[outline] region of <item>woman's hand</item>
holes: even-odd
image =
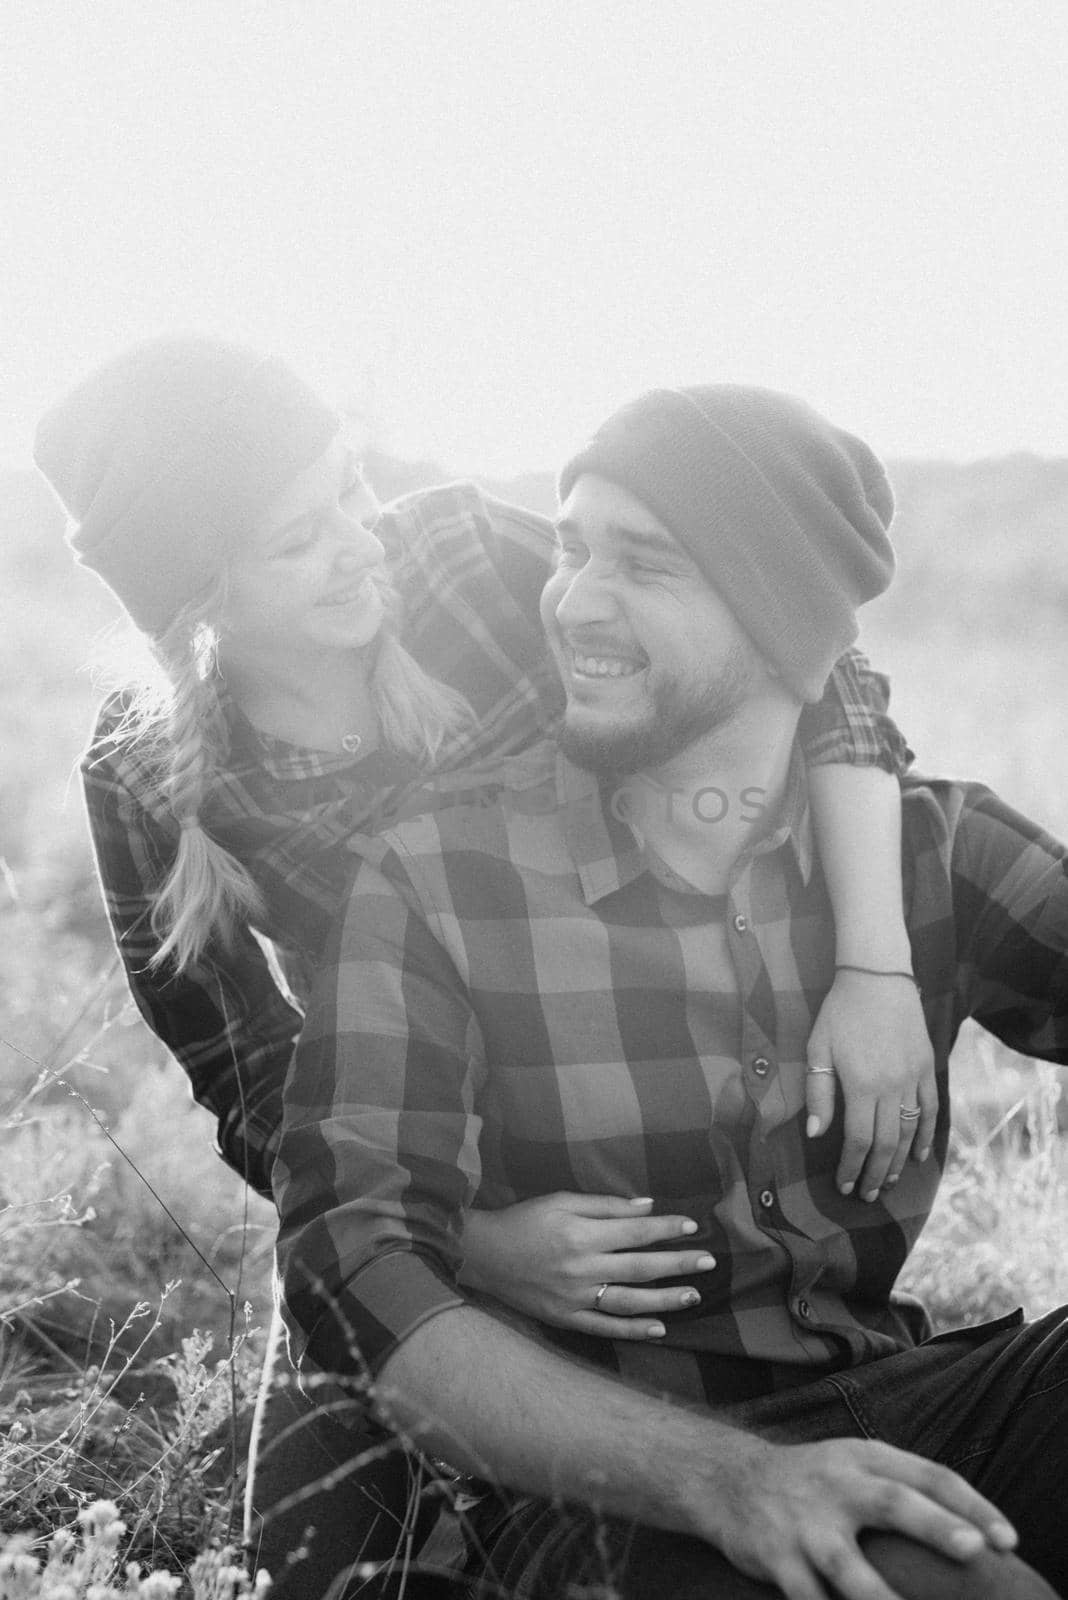
[[[917,989],[907,976],[875,975],[840,969],[819,1013],[809,1041],[806,1086],[809,1136],[815,1137],[830,1125],[834,1109],[835,1079],[840,1080],[845,1103],[845,1134],[836,1180],[841,1193],[850,1194],[856,1188],[866,1202],[876,1199],[881,1188],[895,1183],[910,1152],[918,1162],[928,1158],[938,1110],[933,1053]],[[920,1117],[902,1117],[902,1111],[919,1107]]]
[[[497,1211],[473,1210],[466,1214],[463,1239],[465,1258],[462,1282],[544,1322],[573,1331],[617,1339],[641,1340],[662,1338],[666,1329],[658,1317],[669,1311],[690,1308],[700,1301],[699,1276],[714,1269],[715,1260],[702,1250],[655,1250],[649,1247],[697,1232],[697,1222],[681,1216],[650,1216],[651,1200],[561,1192],[525,1201]],[[667,1289],[643,1287],[655,1280],[693,1275],[695,1284]]]

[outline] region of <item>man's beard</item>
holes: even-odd
[[[734,720],[747,698],[753,679],[752,653],[742,644],[732,645],[715,677],[675,679],[653,689],[649,709],[638,719],[613,726],[573,727],[566,717],[558,741],[563,753],[578,766],[599,774],[626,776],[660,767],[696,742],[724,728]]]

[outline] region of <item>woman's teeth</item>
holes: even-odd
[[[358,583],[346,590],[321,602],[327,606],[343,606],[368,595],[370,580],[366,575]]]

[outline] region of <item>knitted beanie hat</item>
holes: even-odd
[[[141,629],[158,636],[213,578],[228,553],[246,536],[267,504],[296,474],[322,454],[340,427],[339,417],[287,368],[239,345],[192,337],[165,337],[135,346],[94,372],[45,415],[37,428],[34,457],[75,523],[67,537],[79,561],[103,578]]]
[[[767,659],[802,699],[819,699],[836,658],[857,635],[856,606],[884,591],[893,574],[894,556],[887,534],[893,513],[893,495],[884,468],[867,444],[832,425],[796,398],[759,388],[721,385],[647,392],[613,414],[561,471],[558,490],[562,502],[583,472],[613,480],[641,500],[687,550]]]

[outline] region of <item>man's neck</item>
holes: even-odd
[[[694,743],[676,757],[654,769],[632,775],[618,784],[617,814],[626,815],[640,841],[695,888],[712,895],[725,892],[734,863],[768,828],[780,810],[785,793],[799,712],[798,703],[777,698],[751,703],[729,726]]]

